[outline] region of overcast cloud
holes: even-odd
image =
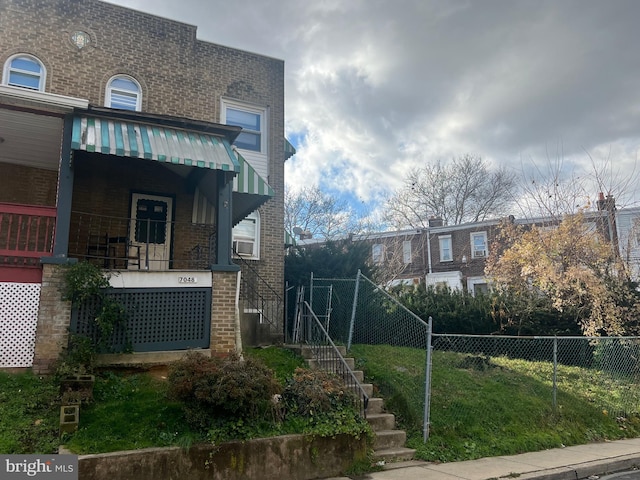
[[[640,145],[640,2],[633,0],[538,0],[534,1],[498,0],[469,1],[443,0],[110,0],[115,3],[198,26],[198,38],[283,59],[286,71],[286,134],[299,151],[286,165],[287,186],[295,188],[314,182],[326,189],[336,190],[373,206],[383,193],[398,187],[408,168],[439,159],[444,160],[467,153],[480,155],[491,163],[510,166],[518,174],[535,162],[541,164],[562,155],[567,167],[590,169],[589,155],[597,161],[612,158],[613,170],[628,173],[633,170]]]

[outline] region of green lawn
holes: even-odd
[[[609,403],[611,412],[617,410],[623,391],[629,388],[627,381],[595,382],[593,371],[576,367],[560,366],[558,378],[563,380],[559,387],[557,411],[552,405],[551,365],[547,362],[534,362],[497,357],[489,360],[458,353],[433,351],[430,436],[426,445],[422,441],[425,352],[420,350],[400,347],[354,345],[351,352],[368,377],[380,390],[389,408],[397,414],[400,426],[408,431],[408,446],[417,449],[419,458],[434,461],[453,461],[526,452],[609,439],[640,436],[640,421],[637,414],[626,418],[612,416],[594,401],[594,396]]]

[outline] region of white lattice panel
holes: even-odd
[[[37,322],[41,285],[28,283],[0,283],[0,367],[31,367],[33,363]]]

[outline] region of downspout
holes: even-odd
[[[240,310],[240,297],[241,275],[241,269],[237,273],[236,285],[235,306],[235,335],[236,351],[242,359],[242,350],[243,352],[241,333]]]
[[[427,244],[428,264],[428,274],[432,274],[432,267],[431,250],[430,237],[429,226],[428,224],[426,228]]]

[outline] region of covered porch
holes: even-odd
[[[0,196],[0,283],[31,282],[38,287],[40,300],[33,321],[38,323],[32,364],[37,371],[46,371],[65,344],[68,332],[90,334],[90,313],[81,309],[73,310],[60,299],[63,265],[79,261],[88,261],[109,272],[111,291],[127,309],[129,320],[128,332],[135,352],[173,351],[196,348],[212,352],[229,352],[236,346],[239,269],[232,259],[232,227],[270,198],[274,191],[230,145],[241,129],[211,123],[78,106],[78,101],[54,113],[38,99],[25,106],[1,104],[4,99],[0,90],[0,116],[17,125],[15,135],[0,144],[0,166],[3,172],[46,178],[30,189],[16,189],[17,198]],[[42,190],[56,193],[41,202]],[[39,135],[44,127],[50,135]]]

